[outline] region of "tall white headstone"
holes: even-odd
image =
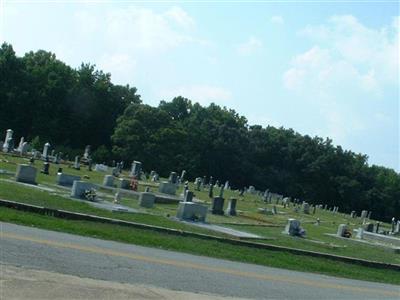
[[[42,155],[43,158],[47,158],[48,156],[48,151],[50,147],[50,143],[47,142],[44,146],[43,150]]]
[[[12,129],[9,129],[6,131],[6,135],[5,140],[3,144],[3,151],[5,152],[9,152],[10,149],[8,148],[12,145],[9,145],[9,140],[12,139],[13,134],[13,130]]]

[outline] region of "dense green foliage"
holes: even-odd
[[[130,163],[133,159],[142,161],[146,171],[155,170],[165,176],[171,171],[187,170],[189,178],[206,175],[222,181],[230,180],[232,186],[239,188],[250,185],[287,195],[316,204],[322,203],[339,206],[342,211],[360,210],[364,209],[373,211],[373,217],[385,220],[391,219],[393,215],[400,215],[400,176],[393,170],[382,167],[367,165],[367,156],[343,150],[340,146],[334,146],[331,140],[301,135],[290,129],[257,126],[249,126],[246,119],[234,111],[212,104],[206,108],[180,96],[169,102],[161,101],[157,108],[142,104],[135,88],[112,85],[109,74],[95,70],[94,66],[86,64],[75,70],[56,59],[54,55],[45,51],[31,52],[20,58],[16,56],[11,46],[3,43],[0,53],[0,125],[4,133],[7,128],[13,128],[16,136],[24,136],[28,138],[38,144],[48,141],[60,149],[83,151],[85,145],[90,144],[95,149],[94,158],[101,161],[116,159]]]

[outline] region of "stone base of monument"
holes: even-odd
[[[81,179],[81,177],[79,176],[71,175],[63,173],[59,173],[61,174],[57,174],[56,182],[58,185],[65,186],[72,186],[74,181],[80,181]]]
[[[76,198],[83,199],[85,191],[92,189],[94,189],[96,186],[93,184],[88,182],[82,181],[74,181],[73,184],[71,192],[71,197]]]
[[[208,207],[197,203],[191,202],[180,202],[178,207],[177,216],[178,219],[185,220],[199,221],[204,222],[206,218]]]
[[[23,164],[19,164],[21,165],[18,165],[15,177],[17,182],[27,183],[28,184],[32,184],[36,185],[36,179],[37,169],[29,165]]]
[[[163,181],[164,182],[160,182],[159,186],[159,190],[157,190],[161,193],[172,195],[174,195],[176,194],[176,190],[177,188],[175,184],[169,182]]]
[[[139,200],[139,206],[147,208],[152,208],[154,205],[156,197],[153,193],[147,192],[142,192],[144,193],[140,193]]]

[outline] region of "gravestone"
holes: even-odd
[[[47,159],[49,155],[48,152],[50,147],[50,143],[47,142],[44,146],[43,149],[42,155],[42,159],[46,159],[45,160]]]
[[[364,210],[361,212],[361,219],[365,219],[367,217],[368,211]]]
[[[142,163],[138,161],[133,161],[131,166],[131,170],[130,175],[132,176],[136,176],[137,179],[140,179],[140,177],[142,169]]]
[[[211,212],[212,214],[223,215],[224,213],[223,209],[224,203],[224,198],[220,197],[214,197],[212,201],[212,205]]]
[[[364,229],[360,227],[360,229],[359,227],[356,235],[357,240],[358,239],[363,239],[364,233]]]
[[[22,152],[22,148],[24,141],[24,137],[21,137],[17,150],[20,154]]]
[[[371,217],[372,211],[369,211],[367,217],[367,219],[370,219]]]
[[[58,185],[65,186],[72,186],[74,181],[80,181],[81,179],[81,177],[79,176],[71,175],[63,173],[58,173],[57,175],[56,182]]]
[[[223,198],[224,192],[224,187],[225,186],[221,185],[220,190],[219,197]]]
[[[237,214],[236,209],[237,199],[235,198],[230,198],[228,202],[228,206],[226,212],[226,214],[232,216],[236,216]]]
[[[272,210],[272,214],[276,215],[277,214],[277,210],[276,205],[273,205]]]
[[[23,164],[19,164],[16,171],[16,181],[19,182],[31,184],[35,184],[36,186],[36,179],[37,169],[29,165]]]
[[[171,195],[175,195],[176,193],[176,188],[177,190],[176,184],[175,184],[171,182],[163,181],[164,182],[160,182],[159,187],[159,192]]]
[[[288,222],[285,228],[284,233],[293,236],[303,236],[305,235],[305,231],[300,227],[300,223],[298,220],[290,218],[289,220],[288,218]]]
[[[85,150],[83,156],[84,159],[87,160],[90,158],[91,150],[91,146],[89,145],[88,144],[85,148]]]
[[[112,175],[105,175],[103,181],[103,185],[106,186],[110,187],[114,187],[114,176]]]
[[[178,183],[177,182],[178,177],[176,172],[171,172],[169,176],[168,182],[174,184]]]
[[[213,198],[213,193],[214,185],[213,184],[209,184],[209,193],[208,194],[209,198]]]
[[[396,225],[394,233],[400,233],[400,220],[398,220],[396,224]]]
[[[229,188],[229,181],[226,181],[224,187],[224,189],[228,190]]]
[[[355,218],[356,216],[356,211],[352,211],[350,215],[350,218]]]
[[[6,135],[5,140],[3,144],[3,152],[9,152],[13,150],[13,145],[11,145],[13,142],[12,138],[13,136],[13,130],[9,129],[6,131]]]
[[[140,193],[139,200],[139,206],[147,208],[151,208],[153,207],[155,202],[155,198],[156,198],[154,194],[149,192],[142,192],[144,193]]]
[[[100,172],[107,172],[108,170],[108,166],[107,166],[103,164],[95,164],[95,166],[94,170]]]
[[[95,185],[89,182],[81,181],[77,181],[77,180],[73,182],[73,183],[71,191],[71,197],[83,199],[85,197],[85,193],[88,189],[89,190],[95,189]]]
[[[41,173],[46,174],[44,175],[49,175],[49,173],[50,163],[48,162],[44,162],[43,166],[43,170],[42,168]]]
[[[308,214],[310,213],[310,206],[307,202],[303,202],[302,207],[302,209],[303,213]]]
[[[198,203],[190,202],[180,202],[178,207],[177,214],[177,218],[183,220],[199,221],[203,222],[206,220],[207,210],[208,210],[207,206],[202,205]]]
[[[372,223],[367,223],[363,225],[363,229],[368,232],[373,232],[374,230],[374,224]]]
[[[249,192],[251,194],[255,194],[256,193],[255,188],[254,186],[249,186],[248,190],[246,191]]]
[[[193,198],[193,192],[188,190],[187,192],[186,190],[186,193],[184,197],[184,202],[192,202]]]
[[[184,180],[186,174],[186,170],[183,170],[182,173],[181,171],[180,182],[184,182],[185,178]]]
[[[130,182],[130,180],[123,178],[121,178],[120,181],[120,188],[123,189],[127,189],[127,190],[131,189]]]
[[[195,189],[198,191],[200,191],[202,186],[202,179],[199,177],[198,176],[195,180]]]
[[[347,232],[348,230],[348,226],[345,224],[341,224],[338,226],[337,235],[339,237],[345,237],[346,230]]]
[[[74,164],[73,168],[77,170],[80,170],[80,158],[79,156],[75,156]]]

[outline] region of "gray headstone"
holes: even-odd
[[[106,186],[110,187],[114,187],[114,176],[112,175],[105,175],[103,181],[103,185]]]
[[[345,224],[340,224],[338,228],[337,235],[337,236],[342,237],[344,237],[344,234],[347,229],[348,231],[348,226]]]
[[[230,198],[228,201],[228,206],[226,212],[227,215],[236,216],[237,214],[236,209],[237,199],[235,198]]]
[[[81,181],[74,181],[73,184],[71,192],[71,197],[83,199],[85,191],[88,190],[95,189],[95,185],[89,182]]]
[[[136,176],[137,179],[140,179],[140,177],[142,169],[142,163],[138,161],[133,161],[131,168],[131,172],[130,175],[132,176]]]
[[[142,192],[144,193],[140,193],[139,200],[139,206],[147,208],[151,208],[154,206],[155,200],[155,195],[152,193],[146,192]]]
[[[180,202],[178,207],[177,214],[177,218],[185,220],[200,221],[204,222],[206,220],[207,210],[208,210],[207,206],[192,202]]]
[[[193,192],[188,190],[185,195],[184,200],[184,202],[192,202],[193,198]]]
[[[223,209],[224,203],[224,198],[220,197],[214,197],[212,201],[212,205],[211,212],[212,214],[223,215],[224,213]]]
[[[164,182],[160,182],[159,187],[159,192],[171,195],[175,195],[176,193],[176,188],[177,190],[176,184],[170,182],[162,181]]]
[[[29,165],[23,164],[19,164],[21,165],[18,165],[16,173],[16,181],[30,184],[37,184],[36,181],[37,169]]]
[[[177,182],[178,177],[176,172],[171,172],[169,177],[168,181],[173,184],[176,184]]]
[[[74,181],[80,181],[81,179],[81,177],[79,176],[71,175],[63,173],[58,173],[57,175],[56,182],[58,185],[67,186],[72,186]]]

